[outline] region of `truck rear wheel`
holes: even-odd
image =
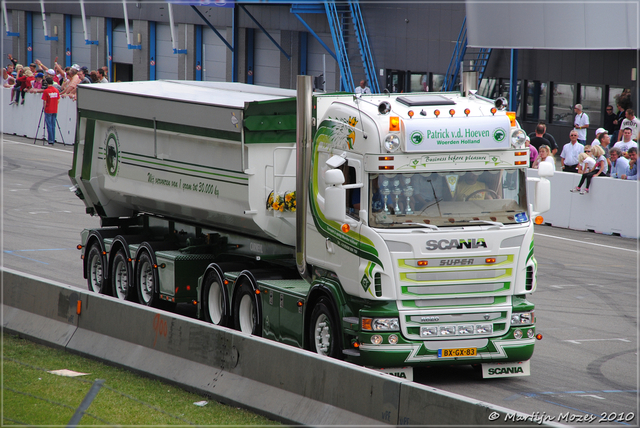
[[[155,306],[158,299],[156,289],[157,281],[157,272],[156,272],[150,255],[145,250],[140,256],[137,265],[137,283],[139,302],[140,303],[147,306]]]
[[[315,305],[311,314],[309,328],[310,350],[319,354],[335,358],[342,358],[342,350],[340,336],[340,331],[338,327],[337,318],[334,313],[329,299],[323,296]]]
[[[234,320],[235,328],[241,332],[261,336],[261,321],[259,317],[257,305],[257,297],[256,295],[248,284],[244,284],[241,288],[235,299],[234,312]]]
[[[206,321],[217,325],[226,326],[227,324],[227,305],[226,290],[218,273],[214,271],[210,271],[205,277],[203,283],[203,306],[204,316]]]
[[[101,249],[98,243],[94,242],[89,249],[87,256],[87,282],[89,290],[98,293],[103,293],[104,284],[105,280],[104,275],[104,261]]]
[[[132,279],[131,266],[123,249],[119,249],[116,253],[113,259],[111,274],[112,287],[115,297],[121,300],[130,300],[130,288],[132,284]]]

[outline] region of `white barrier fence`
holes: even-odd
[[[9,105],[11,98],[11,88],[2,88],[2,99],[1,97],[3,122],[2,132],[6,134],[12,134],[29,138],[38,138],[41,144],[43,139],[46,140],[47,136],[43,108],[42,93],[25,93],[25,103]],[[67,98],[62,98],[59,103],[57,118],[59,126],[56,126],[56,142],[68,145],[73,145],[75,139],[77,116],[76,102]]]
[[[639,191],[638,181],[615,179],[607,177],[595,177],[591,182],[589,195],[569,192],[578,185],[581,175],[556,171],[555,175],[551,179],[551,209],[542,215],[545,223],[557,227],[583,231],[591,231],[609,235],[616,234],[626,238],[640,238],[638,213]],[[537,170],[528,169],[529,175],[537,177]],[[529,191],[533,192],[533,184],[529,182]]]
[[[577,193],[570,193],[569,190],[576,187],[580,179],[580,174],[557,172],[551,179],[551,209],[543,215],[546,224],[558,227],[584,231],[592,231],[609,235],[616,234],[628,238],[640,239],[638,212],[639,189],[638,182],[604,177],[597,177],[592,180],[589,195],[581,195]],[[37,133],[39,139],[46,138],[46,133],[43,114],[41,121],[42,107],[41,94],[26,94],[25,105],[10,105],[10,89],[3,88],[2,96],[3,133],[35,138]],[[56,128],[56,141],[69,145],[74,143],[75,139],[77,115],[76,102],[64,97],[59,103],[58,120],[62,134]],[[537,170],[529,169],[530,176],[537,176]],[[529,190],[533,191],[532,183]]]

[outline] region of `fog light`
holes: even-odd
[[[529,329],[527,332],[527,337],[529,338],[533,338],[535,334],[534,329]]]
[[[422,337],[437,336],[438,330],[439,329],[435,326],[422,326],[420,329],[420,336]]]
[[[492,324],[485,324],[481,325],[476,325],[476,334],[488,334],[492,333]]]
[[[439,335],[442,336],[451,335],[455,335],[456,333],[456,326],[441,326],[439,331]]]
[[[380,335],[375,335],[371,336],[371,343],[375,345],[378,345],[382,343],[382,336]]]
[[[458,326],[457,334],[460,335],[467,335],[474,334],[474,326],[472,325],[460,325],[462,326]]]
[[[389,336],[388,340],[390,344],[396,344],[398,341],[398,336],[393,334]]]
[[[514,338],[517,339],[521,339],[523,337],[523,333],[522,330],[518,329],[517,328],[514,332]]]

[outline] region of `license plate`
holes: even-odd
[[[477,355],[477,348],[455,348],[451,349],[438,349],[438,358],[447,358],[468,357],[472,357]]]

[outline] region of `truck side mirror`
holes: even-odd
[[[341,223],[345,223],[346,203],[346,191],[342,185],[345,180],[343,172],[338,169],[330,169],[325,172],[325,182],[328,186],[325,190],[325,194],[324,213],[326,218]]]

